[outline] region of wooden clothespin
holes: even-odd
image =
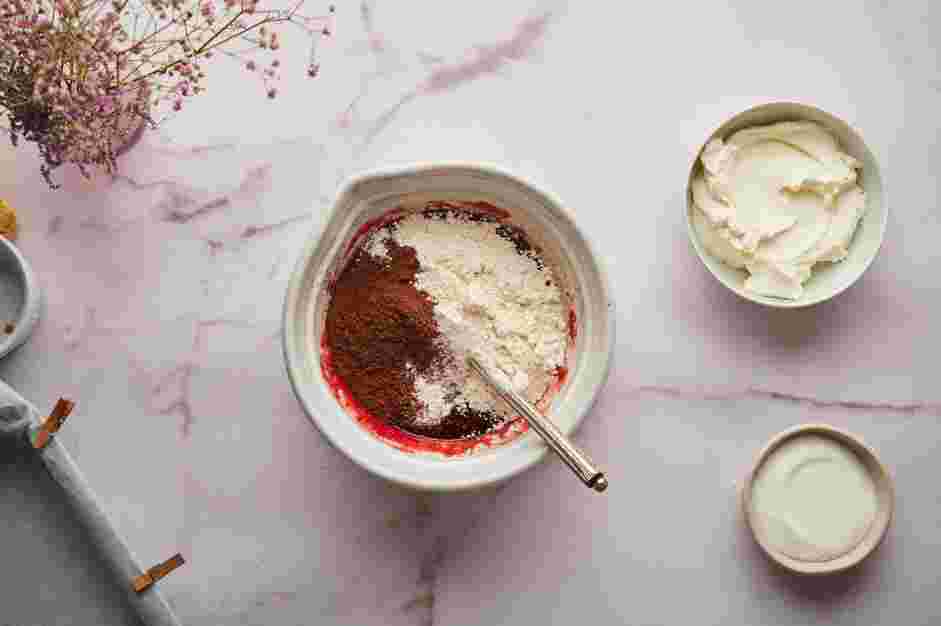
[[[143,574],[135,578],[132,583],[133,588],[135,592],[140,593],[151,587],[155,583],[185,563],[181,554],[178,553],[169,559],[150,568]]]
[[[33,446],[37,449],[42,449],[47,445],[53,434],[57,432],[73,410],[75,403],[67,399],[59,398],[51,413],[37,431],[33,439]]]

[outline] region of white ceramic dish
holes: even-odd
[[[27,341],[39,318],[41,309],[41,297],[38,283],[28,262],[15,245],[4,237],[0,236],[0,359]],[[13,323],[13,331],[8,334],[2,328],[8,323]]]
[[[760,453],[742,491],[742,509],[745,520],[757,542],[765,553],[775,562],[795,573],[816,575],[840,572],[855,566],[870,555],[882,541],[889,527],[894,511],[894,489],[891,476],[872,450],[852,434],[824,424],[804,424],[787,430],[773,438]],[[853,452],[868,470],[875,484],[878,504],[875,517],[868,531],[851,551],[835,559],[819,562],[801,561],[775,550],[761,533],[761,525],[752,520],[751,493],[754,479],[765,460],[785,442],[797,436],[810,434],[828,437],[835,440]]]
[[[844,150],[863,163],[860,182],[867,196],[866,212],[861,220],[845,259],[837,263],[821,263],[814,267],[812,277],[805,283],[803,296],[797,300],[787,300],[758,295],[744,290],[744,282],[748,275],[745,270],[732,268],[711,255],[702,243],[692,218],[694,208],[691,189],[692,179],[701,170],[700,157],[702,149],[695,156],[687,182],[687,231],[697,254],[712,274],[724,285],[745,299],[771,307],[794,308],[812,305],[829,299],[848,288],[866,271],[878,253],[886,230],[888,211],[880,170],[875,158],[859,134],[845,122],[833,115],[808,105],[784,102],[761,105],[734,116],[709,136],[703,146],[716,137],[726,137],[744,128],[765,125],[783,121],[814,121],[824,126],[836,137]]]
[[[511,212],[510,221],[522,227],[559,271],[561,280],[572,293],[578,332],[574,347],[569,351],[567,379],[550,406],[550,414],[562,431],[570,435],[590,409],[608,374],[614,338],[614,312],[606,276],[591,246],[558,200],[513,176],[490,167],[468,164],[418,165],[366,174],[343,185],[322,231],[312,235],[299,260],[287,290],[284,308],[283,345],[289,378],[300,401],[313,422],[333,445],[370,472],[408,487],[431,490],[456,490],[476,488],[500,482],[527,469],[544,457],[548,449],[532,431],[506,444],[465,456],[446,458],[440,455],[402,452],[372,435],[341,407],[321,371],[320,349],[324,315],[329,298],[326,285],[343,260],[349,242],[362,225],[401,204],[428,199],[484,200]]]

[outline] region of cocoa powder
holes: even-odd
[[[422,424],[415,421],[420,409],[415,396],[415,376],[424,374],[437,365],[444,356],[436,340],[439,335],[431,297],[415,287],[415,275],[420,270],[414,249],[388,241],[388,258],[378,259],[363,249],[357,251],[338,277],[333,287],[325,324],[326,343],[330,351],[332,371],[345,383],[356,402],[373,416],[410,433],[440,439],[458,439],[482,434],[503,422],[497,416],[458,406],[438,424]]]

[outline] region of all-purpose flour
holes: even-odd
[[[486,367],[534,403],[544,395],[564,361],[568,338],[565,304],[554,274],[517,234],[499,222],[474,219],[462,212],[418,213],[407,216],[390,228],[377,231],[365,245],[371,255],[381,258],[386,254],[388,239],[415,250],[420,267],[415,279],[417,288],[429,294],[433,301],[443,349],[449,356],[438,370],[415,378],[416,396],[422,408],[418,420],[426,424],[436,423],[456,409],[464,408],[506,416],[509,410],[477,377],[469,374],[464,363],[464,353],[470,349]]]

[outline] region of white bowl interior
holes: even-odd
[[[687,184],[687,220],[689,236],[699,256],[710,271],[721,283],[744,298],[762,304],[774,307],[802,307],[824,301],[845,290],[862,275],[874,259],[882,243],[887,222],[887,210],[880,171],[875,158],[859,134],[844,121],[815,107],[793,103],[772,103],[753,108],[735,116],[718,129],[704,142],[703,146],[716,137],[726,138],[741,129],[784,121],[811,121],[819,123],[833,133],[844,150],[863,164],[859,180],[867,199],[866,213],[861,220],[845,259],[837,263],[820,263],[814,267],[812,277],[805,283],[802,298],[793,301],[763,296],[746,291],[743,286],[748,273],[744,270],[732,268],[714,257],[702,244],[699,233],[692,218],[694,209],[691,188],[692,179],[701,171],[700,152],[696,155]]]
[[[6,355],[27,341],[39,317],[41,305],[39,286],[28,263],[13,243],[0,236],[0,357]],[[13,324],[12,332],[8,333],[3,329],[9,323]]]
[[[341,191],[322,233],[311,238],[292,279],[285,304],[284,342],[287,365],[297,395],[313,421],[333,444],[369,471],[399,483],[422,489],[464,489],[495,483],[516,474],[538,461],[547,449],[531,431],[509,443],[464,456],[446,458],[436,454],[402,452],[368,432],[340,406],[323,375],[319,358],[325,312],[329,301],[328,282],[345,260],[349,243],[364,224],[399,206],[416,207],[430,200],[486,201],[510,212],[509,222],[522,227],[557,272],[576,314],[578,334],[567,360],[568,378],[548,409],[562,432],[571,433],[586,415],[607,375],[613,340],[613,311],[605,276],[589,245],[562,207],[552,198],[509,175],[476,166],[448,165],[410,168],[393,172],[367,175],[351,182]]]
[[[869,556],[883,540],[894,514],[894,488],[890,474],[878,459],[874,451],[852,434],[824,424],[803,424],[785,431],[771,440],[759,455],[754,467],[748,477],[742,495],[743,515],[758,544],[771,559],[793,572],[815,575],[839,572],[854,566]],[[845,554],[829,561],[817,562],[801,561],[776,551],[759,530],[761,525],[752,520],[751,493],[754,480],[763,464],[781,445],[795,437],[811,434],[832,438],[854,452],[868,470],[875,484],[878,504],[876,514],[868,532],[855,547]]]

